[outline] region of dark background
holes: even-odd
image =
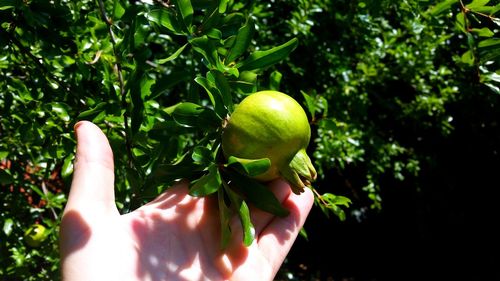
[[[500,164],[499,149],[500,139],[498,103],[480,96],[471,96],[459,103],[451,104],[449,110],[453,112],[455,129],[446,139],[430,139],[420,148],[433,157],[431,162],[425,163],[418,178],[402,182],[386,177],[381,190],[383,209],[379,212],[367,210],[359,221],[352,217],[343,223],[335,218],[327,220],[318,208],[314,207],[305,225],[309,240],[299,237],[290,253],[288,262],[300,280],[367,280],[500,280],[499,262],[500,234],[498,223],[498,196]]]

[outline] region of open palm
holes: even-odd
[[[114,202],[114,173],[113,154],[105,136],[99,128],[90,122],[80,122],[75,127],[77,138],[77,159],[75,163],[73,181],[61,225],[61,267],[63,280],[245,280],[272,280],[289,251],[313,204],[313,196],[310,190],[300,195],[291,194],[290,187],[285,182],[278,180],[268,184],[271,189],[286,208],[290,210],[290,215],[281,219],[258,209],[251,209],[252,221],[256,229],[255,242],[247,248],[242,243],[240,222],[235,218],[232,224],[233,237],[228,247],[223,252],[220,248],[220,225],[217,201],[210,197],[196,198],[188,195],[188,183],[183,181],[177,183],[151,202],[128,214],[120,215]]]

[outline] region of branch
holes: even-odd
[[[125,135],[126,147],[128,158],[128,164],[131,169],[133,165],[132,159],[133,159],[131,144],[131,141],[129,131],[129,124],[128,104],[126,100],[126,94],[125,87],[120,60],[116,48],[116,38],[112,29],[113,23],[111,19],[107,15],[103,1],[104,0],[98,0],[101,15],[105,23],[107,24],[113,48],[113,52],[115,60],[114,68],[118,76],[118,79],[120,92],[122,107],[125,109],[124,114],[124,125]]]

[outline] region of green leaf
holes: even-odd
[[[343,196],[339,196],[329,193],[324,193],[319,198],[315,198],[315,202],[319,204],[323,212],[328,216],[328,213],[331,212],[337,216],[340,220],[344,221],[346,217],[344,212],[339,206],[349,207],[352,202],[349,198]]]
[[[191,156],[195,163],[201,165],[206,165],[214,161],[214,156],[212,155],[212,151],[208,148],[204,146],[196,146],[193,150],[193,152]]]
[[[235,89],[238,93],[246,95],[257,91],[257,87],[256,83],[247,82],[245,81],[238,80],[236,81],[230,81],[229,83],[233,89]]]
[[[262,210],[281,217],[287,216],[290,212],[284,208],[272,192],[265,186],[255,180],[250,178],[230,169],[224,169],[224,175],[231,180],[230,181],[231,188],[243,196],[244,200],[248,201],[258,208]]]
[[[491,18],[492,22],[493,22],[498,26],[500,27],[500,18]],[[498,6],[500,7],[500,3]]]
[[[472,51],[474,51],[475,45],[475,41],[474,37],[471,33],[467,32],[466,35],[469,48]]]
[[[450,10],[452,5],[457,3],[460,1],[458,0],[447,0],[439,3],[432,8],[430,9],[429,13],[434,16],[436,16],[446,11]]]
[[[9,153],[9,151],[4,150],[0,150],[0,160],[6,159],[8,157]]]
[[[243,71],[239,74],[241,75],[238,77],[240,81],[248,82],[254,84],[258,81],[257,80],[258,74],[252,71]]]
[[[116,20],[121,18],[124,14],[126,10],[125,9],[122,5],[121,6],[120,0],[114,0],[113,17]]]
[[[210,64],[211,68],[215,68],[217,65],[219,58],[214,44],[213,41],[208,38],[208,36],[204,35],[205,36],[193,38],[189,41],[195,51],[201,54],[207,61]]]
[[[309,113],[313,116],[314,116],[317,110],[316,103],[314,99],[309,95],[305,92],[301,90],[301,92],[303,96],[306,103],[307,108]]]
[[[490,83],[484,83],[484,85],[486,85],[489,89],[495,93],[500,95],[500,87],[492,84]]]
[[[62,120],[65,122],[69,122],[71,118],[70,117],[68,113],[69,107],[68,105],[63,103],[57,102],[53,102],[46,104],[48,110],[52,112]]]
[[[219,125],[220,121],[213,110],[193,103],[187,102],[181,102],[164,110],[171,115],[175,122],[182,126],[187,127],[203,127],[204,130],[208,127],[216,127]]]
[[[199,197],[206,196],[217,192],[220,187],[222,183],[221,177],[218,168],[216,164],[212,164],[208,169],[208,173],[197,180],[193,181],[190,186],[189,194],[192,196]]]
[[[193,16],[194,11],[191,2],[191,0],[176,0],[177,4],[177,6],[181,14],[184,23],[188,31],[192,30],[191,29]]]
[[[222,33],[219,29],[213,28],[212,28],[205,33],[209,38],[214,39],[220,40],[222,37]]]
[[[218,8],[218,12],[222,14],[226,12],[227,7],[229,0],[220,0]]]
[[[93,116],[95,116],[101,112],[104,111],[107,104],[106,102],[100,102],[93,108],[82,112],[78,115],[77,119],[81,120],[86,118],[93,119],[88,117]]]
[[[245,201],[240,198],[228,185],[223,185],[224,189],[230,200],[232,208],[236,210],[242,226],[243,234],[243,242],[246,247],[251,245],[255,237],[255,229],[251,221],[250,212],[248,206]]]
[[[492,32],[489,28],[485,27],[480,29],[478,28],[473,28],[471,31],[477,34],[478,36],[483,37],[492,37],[494,36],[494,32]]]
[[[246,59],[242,62],[236,65],[240,71],[258,69],[267,67],[272,65],[286,58],[298,45],[298,40],[299,39],[295,38],[281,45],[265,51],[257,51],[253,53]]]
[[[71,153],[71,154],[64,158],[63,164],[61,168],[61,175],[63,179],[67,179],[71,176],[73,172],[73,168],[74,154]]]
[[[458,29],[464,33],[469,34],[467,30],[467,28],[465,22],[466,22],[465,15],[464,13],[458,13],[456,16],[455,25]]]
[[[227,115],[229,111],[228,110],[224,103],[224,101],[222,95],[218,89],[212,86],[210,82],[207,78],[201,77],[196,77],[194,81],[204,88],[207,93],[217,115],[220,120],[223,120]]]
[[[167,185],[178,179],[189,178],[193,177],[193,175],[203,170],[204,167],[196,164],[190,157],[186,157],[185,153],[180,159],[173,163],[159,165],[147,176],[146,181],[144,185],[146,190],[151,188],[158,184],[163,184]]]
[[[300,236],[307,240],[308,240],[308,236],[306,231],[304,227],[302,227],[299,233]]]
[[[472,51],[468,50],[468,51],[464,53],[461,57],[461,61],[465,64],[470,65],[468,66],[473,66],[474,64],[474,59],[475,61],[474,55]]]
[[[4,10],[11,9],[15,7],[16,7],[18,1],[16,0],[0,0],[0,10]]]
[[[489,73],[481,75],[481,81],[494,81],[500,83],[500,74],[493,72],[489,72]]]
[[[472,10],[474,10],[478,8],[480,8],[484,6],[490,2],[490,0],[473,0],[471,3],[466,5],[466,7]]]
[[[186,43],[178,49],[171,55],[168,57],[167,58],[158,60],[158,64],[163,64],[167,62],[171,61],[175,59],[181,54],[188,44],[189,43]]]
[[[219,188],[218,193],[218,200],[219,214],[221,226],[221,249],[225,249],[229,243],[230,242],[231,234],[231,229],[230,225],[232,217],[232,213],[230,208],[227,205],[224,198],[224,193],[225,195],[224,189]]]
[[[156,9],[151,11],[145,15],[147,19],[157,24],[166,28],[175,34],[176,34],[180,35],[186,33],[182,30],[181,26],[176,17],[171,11],[164,9]]]
[[[273,90],[279,91],[281,80],[283,75],[280,72],[276,70],[270,74],[270,89]]]
[[[217,25],[221,17],[221,13],[219,13],[218,8],[219,7],[213,7],[213,5],[210,6],[213,10],[209,13],[207,12],[204,17],[201,24],[198,28],[198,29],[203,31],[210,30],[216,25]],[[213,0],[210,0],[212,4],[213,4]]]
[[[8,236],[9,236],[13,230],[14,222],[11,218],[6,218],[8,219],[5,219],[3,227],[3,231],[7,237]]]
[[[146,97],[150,95],[152,85],[155,81],[142,73],[138,71],[133,73],[131,79],[128,80],[127,86],[129,89],[131,101],[132,108],[130,118],[131,116],[131,130],[134,136],[138,132],[145,118],[145,109],[144,102]]]
[[[216,88],[219,90],[223,103],[229,110],[230,111],[232,111],[233,105],[233,101],[231,93],[231,89],[227,79],[224,75],[224,74],[217,70],[211,70],[210,73],[213,76]]]
[[[259,159],[246,159],[230,156],[228,159],[228,166],[232,167],[245,174],[251,177],[253,177],[264,173],[268,170],[271,165],[271,161],[267,158]]]
[[[478,45],[479,48],[496,48],[500,47],[500,38],[489,38],[491,39],[486,39],[479,42]]]
[[[497,60],[498,57],[500,57],[500,38],[491,38],[480,41],[478,44],[479,52],[479,56],[482,63],[488,62],[489,61],[493,61]]]
[[[243,242],[246,247],[250,246],[254,240],[255,236],[255,229],[251,221],[250,212],[248,206],[245,201],[241,201],[240,207],[239,207],[238,211],[239,215],[243,228]]]
[[[246,24],[239,29],[235,40],[233,45],[229,50],[224,63],[228,64],[234,61],[242,55],[248,48],[251,42],[253,35],[255,31],[255,24],[252,18],[248,18]]]

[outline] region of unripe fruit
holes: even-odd
[[[268,158],[271,162],[270,168],[263,174],[256,176],[259,181],[267,181],[282,177],[290,183],[294,193],[299,194],[312,181],[316,179],[316,172],[306,151],[310,138],[310,127],[307,116],[300,104],[291,97],[278,91],[262,91],[252,94],[243,99],[228,119],[222,135],[222,149],[225,157],[233,156],[246,159],[253,159]]]
[[[39,224],[34,224],[27,229],[25,233],[24,238],[27,244],[32,247],[39,247],[43,241],[47,238],[46,232],[46,228],[43,225]]]

